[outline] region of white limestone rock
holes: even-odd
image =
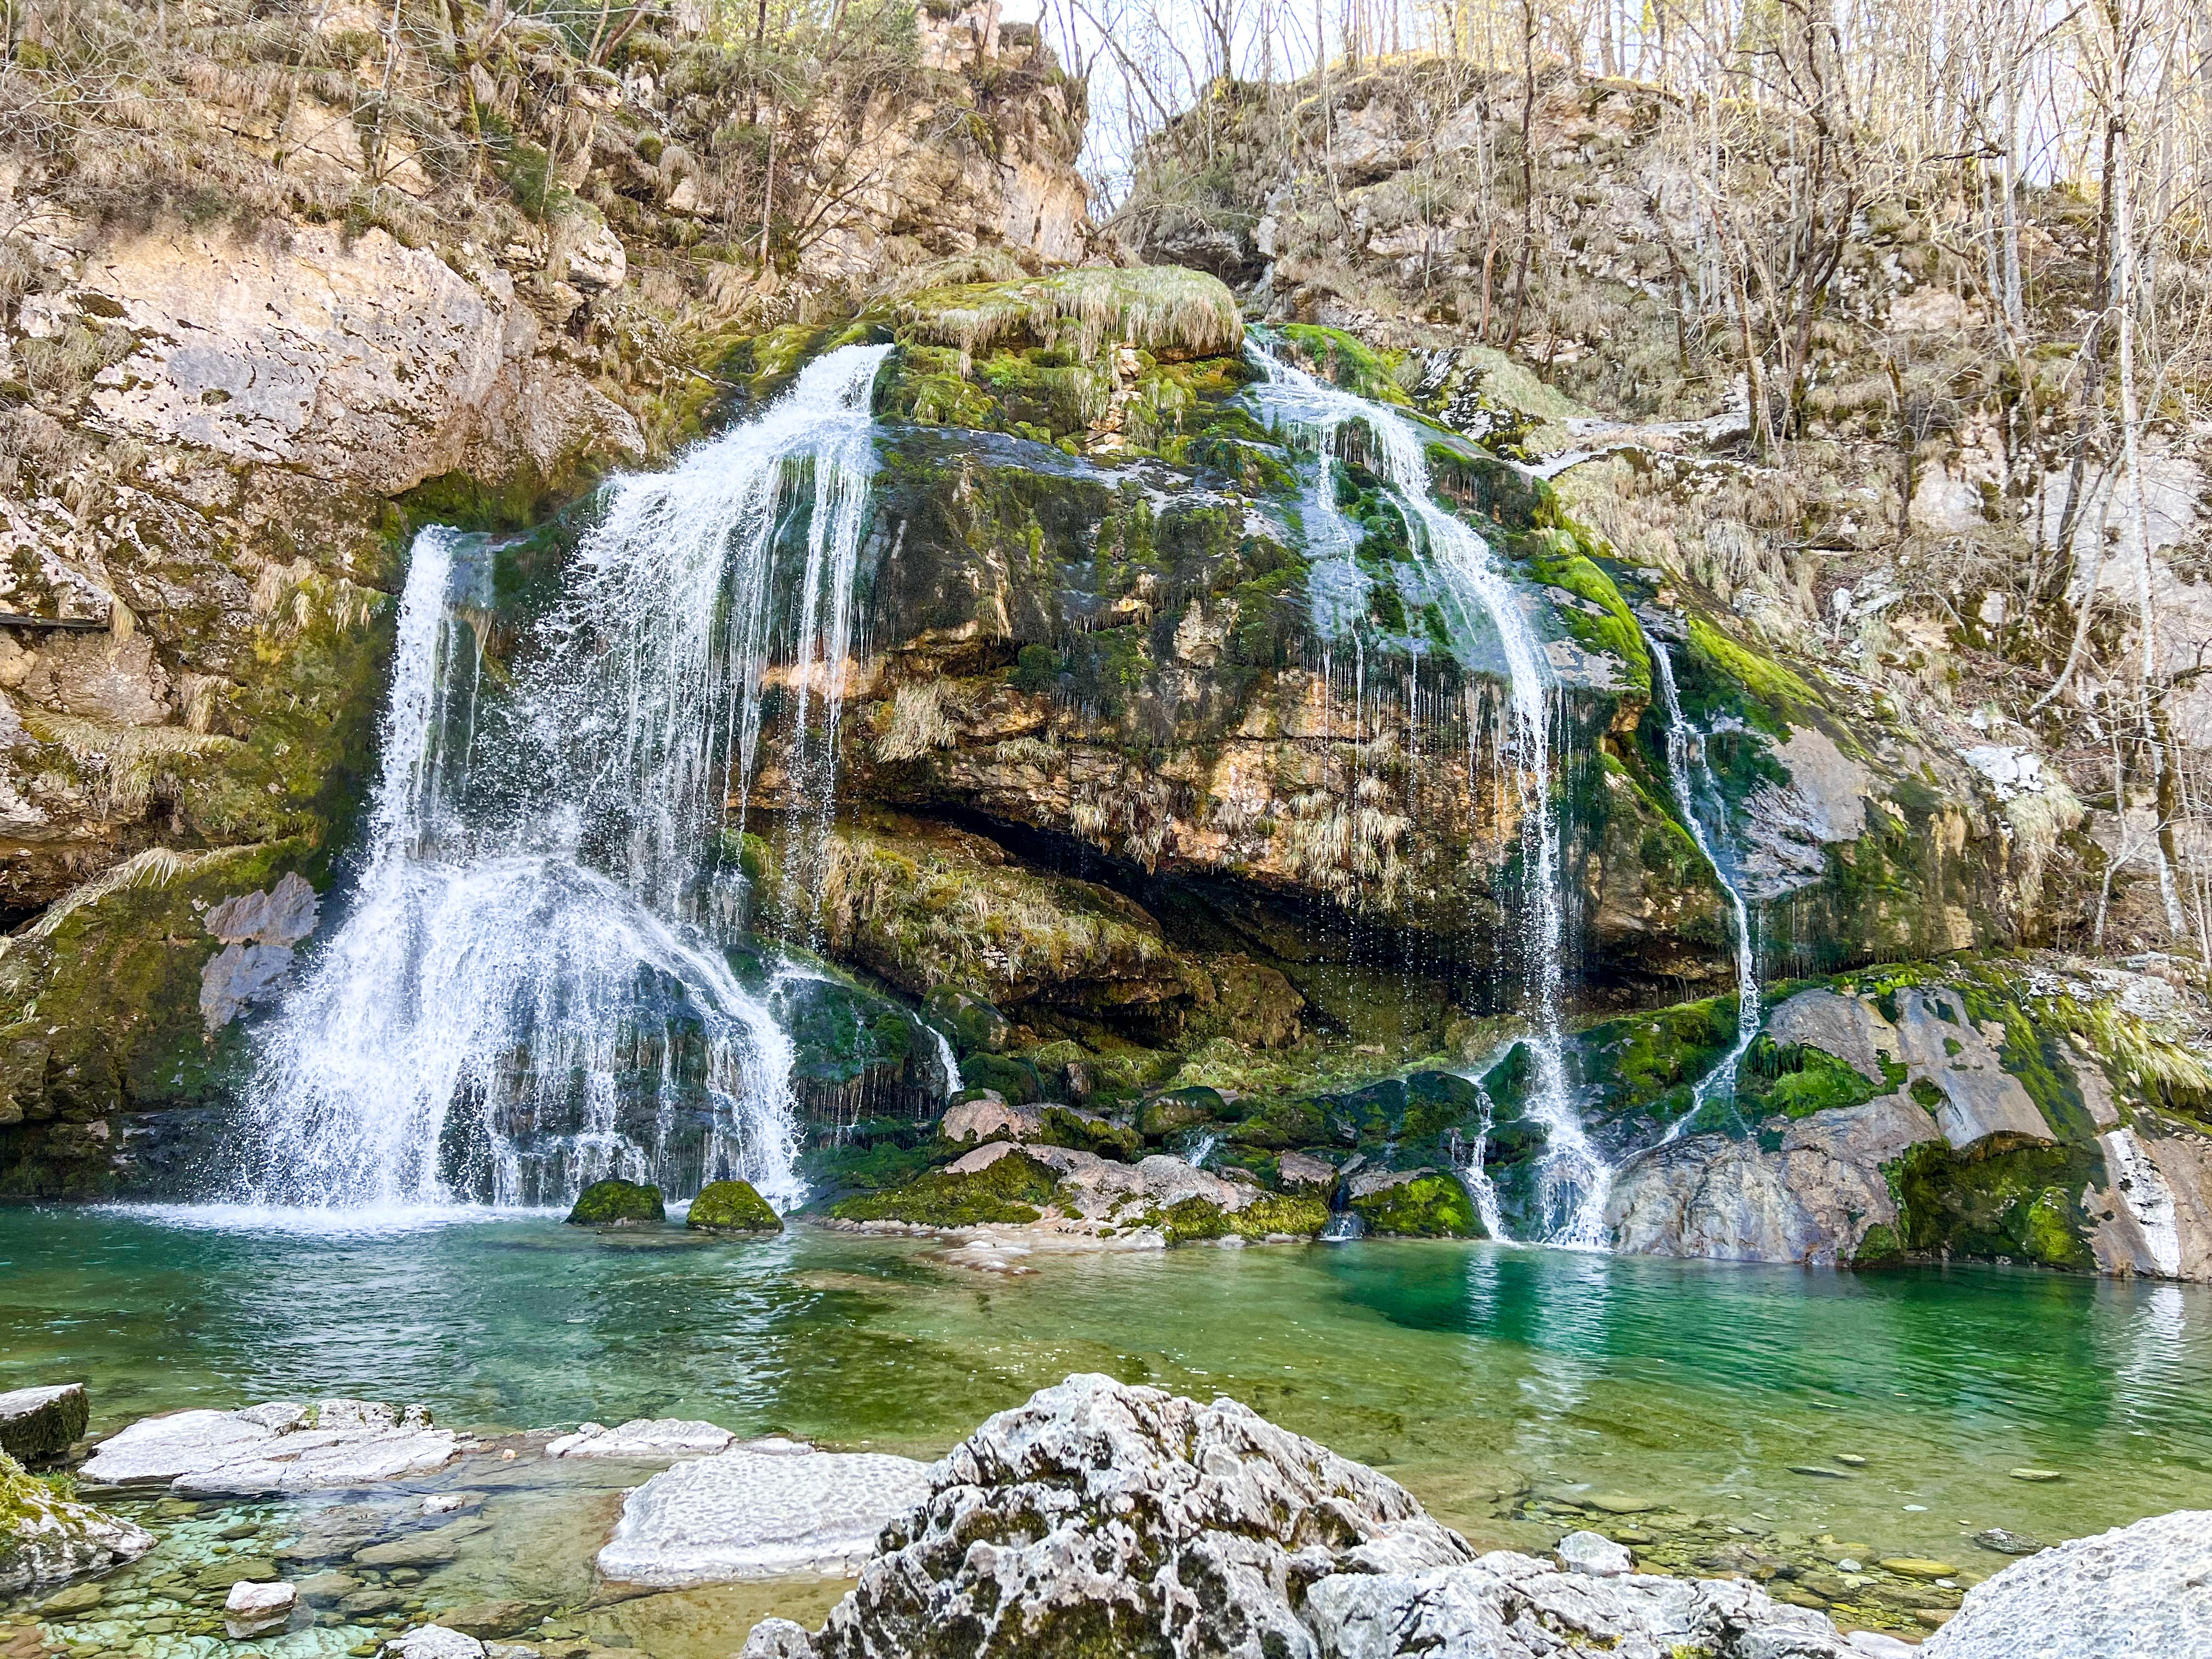
[[[416,1627],[386,1643],[383,1652],[392,1659],[483,1659],[487,1650],[481,1641],[459,1631],[433,1624]]]
[[[989,1420],[930,1472],[927,1503],[887,1529],[857,1584],[813,1635],[781,1619],[757,1626],[739,1659],[971,1659],[977,1652],[1059,1659],[1124,1651],[1178,1659],[1547,1659],[1602,1652],[1611,1659],[1850,1659],[1853,1651],[1821,1614],[1777,1603],[1750,1582],[1678,1580],[1626,1571],[1626,1552],[1595,1534],[1577,1534],[1562,1551],[1599,1571],[1560,1571],[1547,1561],[1504,1551],[1479,1557],[1392,1480],[1223,1399],[1206,1405],[1098,1376],[1078,1376]]]
[[[1392,1659],[1417,1653],[1425,1659],[1565,1659],[1565,1656],[1602,1652],[1611,1659],[1668,1659],[1687,1651],[1716,1659],[1844,1659],[1852,1652],[1828,1620],[1815,1613],[1777,1603],[1755,1584],[1733,1580],[1684,1580],[1645,1574],[1602,1577],[1556,1571],[1547,1562],[1511,1552],[1495,1552],[1462,1566],[1417,1574],[1339,1573],[1322,1578],[1307,1593],[1305,1609],[1316,1659]]]
[[[629,1494],[612,1536],[598,1557],[599,1571],[609,1580],[656,1588],[672,1588],[803,1572],[849,1573],[870,1552],[885,1524],[920,1503],[927,1494],[927,1465],[887,1455],[739,1449],[678,1462]]]
[[[1562,1570],[1599,1577],[1621,1577],[1632,1571],[1633,1561],[1630,1549],[1594,1531],[1584,1529],[1568,1534],[1555,1547],[1554,1553]]]
[[[1930,1659],[2178,1659],[2212,1655],[2212,1510],[2174,1512],[2059,1546],[2019,1561],[1968,1592],[1958,1613],[1922,1646]]]
[[[1472,1559],[1462,1540],[1431,1520],[1398,1485],[1225,1399],[1208,1405],[1091,1374],[1075,1376],[992,1419],[930,1472],[927,1504],[894,1526],[813,1644],[822,1659],[873,1659],[991,1651],[1048,1656],[1111,1650],[1112,1644],[1161,1655],[1312,1656],[1315,1644],[1294,1610],[1294,1588],[1350,1564],[1370,1571],[1431,1568]]]
[[[0,1453],[0,1597],[114,1567],[148,1553],[157,1541],[149,1531],[63,1496],[52,1486],[26,1474],[14,1460]]]
[[[574,1433],[556,1439],[546,1447],[547,1455],[556,1457],[600,1457],[642,1459],[692,1457],[718,1454],[727,1449],[737,1437],[731,1431],[708,1422],[695,1419],[658,1419],[630,1420],[611,1429],[594,1423],[581,1424]]]
[[[226,1633],[234,1641],[246,1641],[272,1632],[287,1624],[298,1599],[295,1585],[282,1581],[258,1583],[241,1581],[232,1586],[224,1605]]]
[[[85,1480],[108,1484],[165,1483],[179,1492],[238,1495],[286,1493],[369,1486],[434,1471],[459,1455],[459,1437],[434,1426],[420,1406],[401,1411],[382,1403],[331,1399],[313,1407],[279,1401],[234,1413],[199,1409],[142,1419],[102,1443],[82,1469]]]

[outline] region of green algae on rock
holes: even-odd
[[[1415,1170],[1373,1177],[1354,1177],[1350,1183],[1349,1206],[1376,1235],[1428,1238],[1479,1238],[1486,1236],[1482,1223],[1462,1182],[1452,1175],[1432,1170]]]
[[[665,1219],[662,1191],[658,1186],[642,1185],[614,1177],[592,1183],[583,1189],[566,1218],[567,1224],[586,1226],[624,1227],[659,1223]]]
[[[1059,1181],[1054,1172],[1018,1152],[1009,1151],[975,1170],[935,1170],[891,1190],[856,1195],[834,1204],[830,1212],[834,1219],[849,1222],[895,1221],[923,1227],[956,1228],[989,1224],[1023,1224],[1038,1221]]]
[[[54,1583],[137,1559],[155,1547],[155,1536],[132,1522],[106,1515],[70,1496],[67,1481],[58,1483],[28,1474],[14,1458],[0,1452],[0,1595],[9,1595],[40,1584]]]
[[[726,1180],[708,1183],[692,1201],[684,1219],[687,1229],[734,1234],[763,1235],[779,1233],[784,1229],[782,1221],[748,1181]]]

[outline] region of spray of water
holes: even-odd
[[[1545,1126],[1548,1141],[1537,1180],[1547,1243],[1601,1249],[1608,1243],[1604,1215],[1613,1171],[1583,1132],[1565,1064],[1563,1026],[1565,927],[1559,823],[1552,793],[1553,706],[1556,684],[1540,641],[1513,584],[1478,532],[1435,501],[1426,457],[1427,430],[1402,412],[1346,392],[1277,357],[1261,340],[1251,350],[1266,379],[1259,395],[1265,413],[1310,441],[1325,460],[1338,454],[1345,429],[1357,423],[1367,432],[1373,470],[1387,483],[1440,586],[1459,606],[1464,623],[1483,617],[1499,641],[1507,669],[1509,707],[1497,763],[1516,779],[1528,879],[1523,919],[1532,1081],[1527,1109]]]
[[[785,769],[818,835],[828,825],[862,510],[872,459],[867,398],[887,348],[853,347],[816,361],[782,401],[660,474],[618,480],[503,696],[478,700],[479,662],[458,590],[483,582],[481,543],[436,528],[418,537],[400,610],[392,684],[364,863],[347,915],[265,1032],[252,1104],[256,1162],[243,1184],[253,1200],[349,1207],[559,1201],[606,1175],[651,1180],[680,1199],[712,1178],[744,1177],[780,1205],[798,1200],[789,1041],[763,1004],[737,981],[720,943],[744,911],[744,885],[725,839],[729,800],[744,801],[760,763],[765,720],[783,720]]]
[[[1715,872],[1731,906],[1735,925],[1738,992],[1736,1035],[1730,1050],[1693,1088],[1692,1108],[1668,1127],[1662,1143],[1676,1139],[1711,1100],[1733,1101],[1738,1066],[1760,1029],[1762,1017],[1754,940],[1747,899],[1716,848],[1699,811],[1699,793],[1717,803],[1718,791],[1705,756],[1703,734],[1690,724],[1682,709],[1670,654],[1665,642],[1645,635],[1668,726],[1666,742],[1669,775],[1684,826]]]

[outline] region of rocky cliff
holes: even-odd
[[[2201,1277],[2208,1261],[2198,1003],[2164,981],[2030,953],[2080,941],[2093,892],[2124,927],[2144,915],[2061,756],[1967,695],[2001,643],[1974,621],[1909,646],[1923,607],[1877,586],[1939,550],[1917,493],[1904,552],[1862,534],[1882,509],[1838,483],[1887,441],[1838,403],[1826,459],[1777,460],[1725,390],[1634,369],[1654,323],[1638,307],[1668,221],[1629,186],[1666,168],[1633,88],[1547,86],[1540,129],[1585,246],[1535,289],[1547,331],[1489,345],[1464,240],[1405,244],[1385,208],[1503,118],[1494,98],[1423,134],[1419,100],[1387,77],[1346,91],[1331,197],[1257,149],[1239,152],[1262,218],[1145,210],[1121,226],[1146,264],[1118,263],[1089,228],[1072,161],[1084,100],[1031,37],[983,8],[781,47],[821,71],[797,102],[763,92],[757,53],[671,18],[581,42],[520,15],[459,7],[437,47],[374,39],[335,10],[267,38],[210,13],[144,72],[194,90],[173,109],[27,141],[10,166],[5,452],[12,621],[0,617],[5,885],[18,925],[0,959],[0,1182],[33,1193],[187,1186],[252,1063],[253,1025],[344,889],[407,533],[433,520],[495,533],[471,629],[495,696],[593,520],[590,480],[763,408],[812,357],[844,343],[887,344],[842,706],[835,815],[779,738],[813,681],[769,660],[764,753],[726,813],[750,932],[732,951],[796,1040],[800,1103],[842,1133],[808,1154],[821,1197],[920,1222],[1000,1205],[1099,1219],[1070,1183],[1204,1139],[1218,1148],[1211,1196],[1163,1224],[1185,1237],[1315,1231],[1333,1205],[1384,1232],[1524,1231],[1549,1146],[1514,1038],[1531,973],[1532,784],[1555,791],[1576,1098],[1616,1176],[1605,1219],[1627,1249],[1867,1263],[1952,1254]],[[1503,636],[1455,604],[1378,446],[1382,420],[1416,434],[1429,498],[1482,535],[1559,689],[1545,766],[1516,748]],[[955,1170],[910,1203],[900,1183],[978,1149],[936,1133],[943,1042],[1013,1139],[1054,1153]],[[1774,993],[1731,1097],[1696,1091],[1735,1036],[1735,921],[1704,828],[1754,916],[1759,972]],[[1878,225],[1838,317],[1890,338],[1935,304],[1929,271],[1880,253]],[[1312,434],[1271,414],[1259,353],[1367,401],[1320,465]],[[1685,821],[1677,726],[1701,734],[1712,823]]]

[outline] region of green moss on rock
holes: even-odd
[[[850,1197],[834,1205],[830,1212],[836,1219],[857,1222],[890,1220],[930,1227],[956,1228],[989,1224],[1022,1224],[1040,1219],[1042,1207],[1049,1203],[1058,1180],[1053,1171],[1017,1151],[1002,1155],[981,1169],[970,1171],[934,1170],[892,1190]]]
[[[1226,1210],[1209,1200],[1193,1196],[1145,1218],[1146,1224],[1159,1226],[1171,1246],[1231,1237],[1256,1241],[1273,1236],[1316,1237],[1328,1223],[1328,1206],[1321,1199],[1270,1193],[1237,1209]]]
[[[690,1206],[684,1225],[692,1230],[746,1234],[775,1234],[783,1231],[782,1221],[749,1182],[733,1180],[711,1182],[703,1188]]]
[[[582,1190],[566,1220],[568,1224],[621,1227],[660,1223],[665,1217],[661,1188],[611,1178],[593,1183]]]
[[[1404,1237],[1471,1238],[1485,1237],[1480,1217],[1463,1185],[1455,1177],[1438,1171],[1422,1171],[1364,1195],[1352,1197],[1350,1206],[1373,1234]]]

